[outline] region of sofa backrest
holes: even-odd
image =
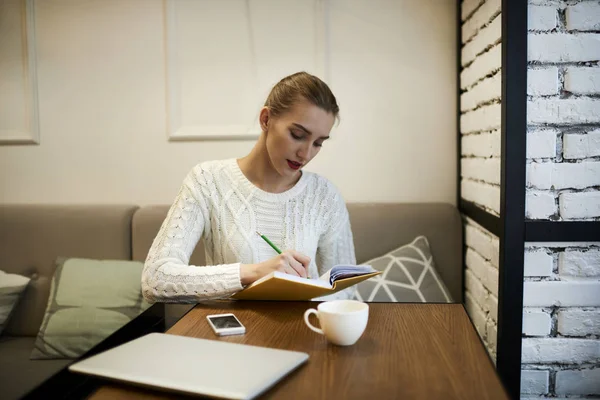
[[[462,302],[463,292],[463,231],[461,215],[455,206],[444,203],[350,203],[348,207],[354,239],[357,262],[361,263],[382,255],[414,240],[416,236],[424,235],[428,240],[436,267],[455,302]]]
[[[455,301],[462,301],[463,288],[462,283],[463,248],[462,225],[461,217],[456,207],[449,204],[436,203],[349,203],[348,207],[354,239],[357,262],[360,263],[384,254],[400,246],[411,242],[416,236],[423,235],[427,237],[431,247],[432,255],[436,263],[436,267]],[[143,206],[133,216],[132,237],[132,256],[134,260],[144,261],[155,237],[168,212],[169,206],[165,205]],[[200,240],[190,259],[190,265],[205,265],[204,242]]]
[[[21,336],[33,336],[37,334],[42,321],[50,289],[51,280],[55,270],[55,262],[58,257],[78,257],[100,259],[131,259],[131,221],[137,206],[129,205],[0,205],[0,269],[5,271],[31,277],[32,280],[18,304],[3,334]]]
[[[0,205],[0,269],[32,278],[3,334],[21,336],[36,336],[44,315],[57,257],[77,257],[97,259],[112,259],[144,261],[152,242],[167,214],[169,206],[165,205],[139,207],[134,205]],[[424,235],[428,238],[437,268],[455,301],[462,301],[463,243],[461,218],[457,208],[449,204],[371,203],[349,203],[348,207],[353,231],[357,262],[361,263],[381,255],[411,241],[418,235]],[[194,265],[205,265],[205,260],[203,241],[199,241],[189,262]]]

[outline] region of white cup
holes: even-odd
[[[346,346],[354,344],[360,338],[366,327],[368,319],[368,313],[369,309],[367,304],[356,300],[334,300],[320,303],[316,310],[311,308],[304,313],[304,321],[310,329],[320,334],[325,335],[330,342],[341,346]],[[309,316],[313,313],[318,317],[321,329],[315,327],[309,321]]]

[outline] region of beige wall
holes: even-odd
[[[157,0],[70,1],[47,0],[35,2],[35,18],[40,138],[40,145],[0,145],[0,202],[39,203],[170,203],[187,171],[196,163],[211,159],[243,156],[251,149],[252,141],[215,141],[169,142],[167,132],[165,49],[163,3]],[[441,201],[454,203],[456,191],[456,85],[455,1],[366,1],[330,0],[329,5],[329,82],[340,103],[342,120],[334,135],[308,169],[323,174],[333,180],[348,201]]]

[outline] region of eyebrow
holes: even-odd
[[[302,130],[309,135],[313,135],[311,134],[313,133],[306,128],[300,124],[296,123],[293,123],[291,124],[298,128]],[[324,140],[326,140],[330,138],[329,136],[325,136],[321,138]]]

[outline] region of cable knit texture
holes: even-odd
[[[255,232],[260,231],[282,250],[293,249],[310,257],[311,261],[308,270],[308,278],[317,278],[336,264],[356,264],[352,233],[347,210],[342,196],[332,183],[317,174],[303,171],[300,180],[290,189],[282,193],[269,193],[258,188],[246,178],[235,159],[204,162],[196,166],[188,173],[149,251],[142,274],[142,289],[144,297],[150,302],[196,302],[201,300],[228,297],[244,288],[240,281],[240,264],[256,264],[272,258],[278,254]],[[205,242],[207,266],[189,266],[189,259],[201,237]],[[352,287],[332,295],[319,298],[325,300],[353,297],[356,288]]]

